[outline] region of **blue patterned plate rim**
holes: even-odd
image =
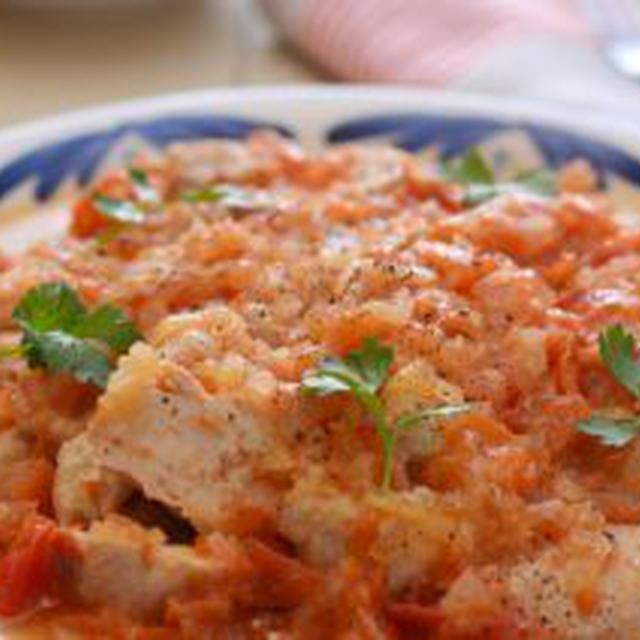
[[[382,135],[411,150],[436,142],[447,152],[456,153],[496,132],[511,128],[523,129],[535,143],[548,163],[556,165],[576,155],[586,156],[603,172],[613,172],[636,184],[640,184],[640,127],[606,114],[576,115],[575,108],[533,101],[411,88],[339,85],[316,87],[283,87],[220,89],[162,96],[80,110],[0,132],[0,199],[27,180],[35,178],[34,196],[40,200],[48,199],[65,179],[73,178],[82,185],[89,180],[113,144],[127,133],[134,133],[159,147],[173,141],[209,137],[239,138],[255,127],[271,127],[283,133],[328,142],[358,141]]]

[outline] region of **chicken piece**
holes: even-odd
[[[335,185],[336,191],[352,197],[375,193],[383,193],[392,189],[402,180],[405,171],[406,153],[398,149],[373,145],[366,148],[353,145],[346,145],[334,149],[329,157],[334,164],[345,163],[349,168],[349,179]]]
[[[296,484],[286,497],[279,521],[280,532],[295,544],[302,557],[313,565],[319,567],[326,567],[336,564],[348,554],[350,532],[362,510],[350,496],[340,492],[335,486],[328,482],[321,469],[315,465],[308,468],[305,474]]]
[[[245,181],[249,177],[268,183],[278,170],[279,162],[279,151],[285,147],[285,141],[269,132],[262,132],[253,136],[251,146],[236,141],[224,140],[181,143],[175,143],[168,147],[165,161],[170,171],[179,177],[185,187],[198,188],[204,184]]]
[[[174,318],[170,331],[158,331],[161,336],[171,335],[171,346],[166,348],[139,343],[120,363],[86,433],[86,443],[67,446],[59,460],[56,502],[59,518],[80,516],[89,521],[104,511],[97,504],[86,504],[82,483],[73,481],[78,449],[84,459],[92,458],[95,467],[124,476],[148,498],[162,502],[203,531],[214,529],[248,531],[263,527],[274,519],[280,492],[286,487],[292,468],[292,458],[276,417],[282,407],[280,401],[286,393],[271,373],[239,356],[240,364],[231,376],[224,354],[229,344],[239,348],[250,343],[242,333],[238,317],[230,311],[218,309],[208,314],[188,314],[177,322]],[[85,446],[92,450],[82,455]]]
[[[368,501],[376,516],[378,523],[377,536],[370,553],[381,566],[386,568],[388,589],[393,593],[399,593],[408,587],[418,584],[424,575],[437,575],[455,557],[471,545],[469,533],[458,517],[442,504],[435,493],[425,487],[420,487],[411,491],[389,495],[373,494]]]
[[[287,496],[280,520],[280,532],[295,544],[302,558],[314,566],[325,567],[334,566],[349,555],[360,554],[368,560],[374,559],[386,574],[388,587],[392,593],[399,593],[409,586],[417,584],[425,574],[436,572],[457,553],[471,544],[467,531],[461,527],[460,521],[443,509],[435,494],[423,487],[408,492],[388,494],[372,491],[359,502],[346,495],[312,469]],[[356,524],[363,521],[368,522],[368,546],[363,547],[362,532]]]
[[[544,202],[535,196],[520,194],[507,194],[453,217],[447,218],[439,224],[439,232],[443,235],[450,237],[464,236],[481,248],[502,252],[513,257],[522,262],[535,259],[557,248],[563,237],[563,229],[555,219],[553,209],[544,206]]]
[[[133,490],[132,483],[123,475],[106,469],[96,462],[96,450],[83,433],[62,446],[58,456],[58,468],[55,479],[53,495],[54,507],[60,524],[67,526],[76,523],[99,518],[114,510],[123,503]]]
[[[546,347],[546,340],[547,334],[544,330],[532,327],[510,329],[504,340],[504,354],[502,358],[502,369],[517,388],[524,394],[531,394],[539,387],[548,383],[549,377],[549,368]]]
[[[112,605],[140,620],[152,620],[158,618],[167,597],[215,580],[223,579],[226,572],[232,572],[235,560],[233,555],[217,557],[210,555],[199,555],[190,547],[165,543],[163,535],[159,530],[147,530],[124,517],[112,515],[102,522],[94,523],[88,531],[71,531],[79,552],[76,588],[79,599],[86,604]]]
[[[614,526],[604,530],[577,534],[558,546],[545,551],[537,559],[505,569],[468,570],[456,581],[443,601],[443,609],[447,621],[439,637],[471,637],[499,618],[502,631],[507,617],[514,629],[530,629],[530,635],[518,634],[522,638],[557,638],[581,640],[598,640],[608,638],[639,638],[640,612],[635,602],[640,583],[638,560],[640,553],[640,532],[633,526]]]
[[[504,267],[494,271],[474,284],[471,291],[488,324],[495,328],[508,328],[514,323],[535,325],[540,323],[544,320],[546,311],[554,304],[554,293],[534,270],[511,267]]]

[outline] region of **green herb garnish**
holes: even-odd
[[[635,358],[636,344],[635,337],[621,325],[611,325],[602,330],[599,336],[599,354],[602,362],[617,381],[629,391],[636,399],[640,400],[640,362]],[[576,429],[581,432],[596,437],[605,445],[617,447],[626,446],[640,431],[640,416],[625,418],[617,418],[609,417],[603,414],[594,414],[589,418],[576,423]]]
[[[455,405],[430,408],[412,415],[400,416],[393,425],[389,424],[384,403],[379,393],[388,379],[394,354],[391,348],[380,343],[377,339],[368,338],[363,341],[361,348],[351,351],[345,358],[328,358],[321,362],[317,368],[304,375],[302,382],[302,392],[309,395],[324,396],[340,393],[350,393],[372,420],[377,433],[382,443],[383,453],[383,475],[381,484],[383,489],[388,489],[391,485],[394,455],[397,436],[399,432],[438,418],[452,417],[469,410],[465,405]]]
[[[189,202],[197,203],[218,202],[230,208],[244,210],[254,209],[264,205],[254,192],[232,185],[211,185],[198,190],[187,192],[182,195],[182,199]]]
[[[451,180],[467,185],[477,184],[480,185],[489,185],[495,182],[493,170],[485,160],[477,147],[473,147],[468,149],[464,155],[457,160],[452,161],[445,165],[445,172]]]
[[[557,188],[557,180],[555,174],[546,168],[525,173],[508,182],[500,183],[496,182],[495,175],[490,165],[486,162],[478,149],[472,146],[460,159],[442,164],[442,172],[445,178],[466,187],[465,203],[469,205],[475,205],[491,199],[503,194],[523,192],[546,197],[553,195]]]
[[[84,306],[73,289],[63,282],[42,284],[28,291],[13,311],[12,317],[23,331],[20,349],[31,367],[44,367],[53,372],[68,372],[81,382],[88,382],[104,388],[114,365],[114,357],[126,352],[132,344],[143,337],[135,326],[118,308],[107,304],[90,311]]]
[[[543,168],[523,173],[516,177],[515,182],[516,186],[524,188],[527,192],[545,197],[553,196],[558,191],[558,181],[556,173],[546,168]]]
[[[136,203],[124,200],[118,200],[100,194],[93,195],[94,206],[104,215],[115,222],[129,224],[140,224],[144,222],[145,218],[145,212]]]
[[[627,445],[640,431],[640,417],[636,418],[622,419],[615,419],[599,414],[595,414],[590,417],[577,423],[576,429],[582,433],[598,438],[602,444],[618,448]]]
[[[134,186],[137,200],[146,204],[158,204],[161,200],[160,196],[151,184],[146,172],[138,168],[129,168],[129,174]]]
[[[93,195],[93,203],[96,209],[110,221],[109,227],[95,238],[99,246],[104,247],[129,225],[138,225],[144,222],[148,212],[161,203],[160,196],[150,183],[147,173],[141,169],[135,168],[129,168],[129,176],[133,184],[135,195],[134,201],[117,199],[98,193]]]

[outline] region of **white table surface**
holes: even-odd
[[[323,80],[323,76],[277,40],[248,0],[161,0],[152,8],[139,8],[67,10],[14,9],[0,0],[0,127],[82,106],[161,93],[222,85],[317,82]]]

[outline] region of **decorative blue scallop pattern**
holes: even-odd
[[[35,196],[37,200],[44,201],[54,193],[65,179],[74,178],[82,185],[86,184],[93,176],[100,163],[117,140],[128,134],[135,134],[157,147],[163,147],[172,142],[208,138],[242,139],[254,129],[270,128],[290,137],[294,136],[291,130],[278,124],[229,116],[206,115],[164,117],[146,121],[135,121],[101,131],[81,135],[50,144],[27,153],[0,169],[0,199],[13,189],[29,179],[36,179]]]
[[[437,144],[446,156],[460,154],[467,148],[481,143],[502,132],[516,129],[526,132],[550,166],[557,166],[575,157],[587,157],[603,177],[609,172],[640,186],[640,161],[629,153],[617,147],[563,129],[527,122],[508,121],[492,118],[434,115],[423,113],[406,113],[364,117],[339,123],[328,130],[326,140],[330,143],[352,142],[383,136],[406,150],[415,151],[427,145]],[[74,178],[82,185],[88,183],[113,145],[125,135],[134,134],[160,148],[172,142],[208,138],[241,139],[255,129],[268,128],[293,138],[293,129],[275,123],[237,117],[206,114],[208,115],[167,116],[143,121],[138,120],[100,131],[80,135],[47,145],[25,154],[0,169],[0,199],[25,181],[35,179],[35,198],[41,202],[52,196],[64,180]]]
[[[333,143],[355,142],[378,136],[390,138],[395,144],[410,151],[415,151],[427,145],[438,145],[445,156],[455,155],[503,131],[518,129],[527,133],[550,166],[557,166],[577,157],[587,158],[602,176],[612,173],[624,178],[632,183],[640,185],[640,161],[629,153],[609,144],[597,141],[588,137],[558,128],[521,121],[502,121],[497,119],[419,114],[391,114],[354,119],[338,124],[331,128],[327,134],[327,141]]]

